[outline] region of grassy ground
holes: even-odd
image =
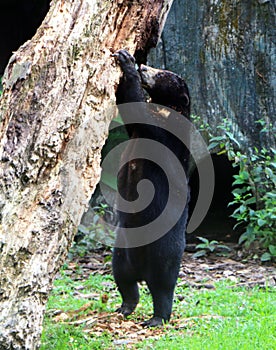
[[[176,290],[173,313],[171,323],[163,328],[153,329],[143,329],[139,324],[142,320],[151,316],[152,305],[150,296],[145,285],[141,285],[141,300],[135,312],[127,321],[113,312],[120,303],[120,298],[110,275],[102,275],[98,272],[84,279],[80,266],[78,272],[73,278],[66,268],[56,281],[47,306],[47,314],[45,318],[41,350],[55,350],[126,349],[185,349],[194,350],[202,349],[249,350],[264,349],[271,350],[276,349],[276,297],[275,288],[269,287],[262,288],[238,286],[236,282],[221,278],[210,287],[197,288],[185,285],[181,280]]]

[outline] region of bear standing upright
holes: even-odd
[[[154,311],[154,316],[142,324],[146,326],[157,326],[169,321],[172,309],[173,296],[182,257],[185,247],[185,233],[188,215],[189,190],[187,177],[179,178],[178,173],[166,158],[166,151],[158,156],[168,163],[168,170],[173,180],[168,181],[167,176],[157,163],[151,160],[139,157],[123,164],[118,177],[118,189],[121,196],[131,204],[139,197],[137,186],[141,180],[146,179],[153,184],[155,191],[151,202],[146,209],[129,212],[118,211],[121,236],[127,242],[125,247],[118,246],[114,247],[112,263],[114,277],[122,298],[122,305],[117,311],[127,316],[133,312],[139,300],[138,281],[145,281],[152,295]],[[161,126],[166,124],[172,118],[177,119],[190,118],[190,99],[187,86],[182,78],[171,72],[157,69],[142,65],[136,71],[134,58],[125,50],[119,50],[113,55],[123,71],[123,75],[117,90],[117,104],[133,103],[125,110],[119,108],[124,121],[128,113],[134,113],[133,123],[127,123],[126,128],[132,143],[132,148],[139,147],[139,140],[150,140],[161,144],[174,154],[186,174],[189,166],[189,152],[187,146],[172,133]],[[184,203],[179,218],[166,232],[156,239],[142,245],[128,247],[128,230],[137,227],[145,227],[163,213],[169,201],[169,190],[178,193],[185,186],[186,198],[178,199]],[[136,107],[136,102],[145,102],[145,96],[143,88],[147,91],[153,103],[171,108],[180,113],[166,113],[162,116],[162,110],[154,107],[153,118],[165,120],[155,126],[147,122],[148,115],[141,105],[141,109]],[[175,208],[171,206],[169,218],[160,229],[161,231],[175,215]],[[151,233],[141,230],[141,235]],[[132,153],[134,149],[127,149],[127,152]]]

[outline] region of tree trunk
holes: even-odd
[[[162,40],[158,46],[158,50],[152,50],[151,57],[151,62],[155,67],[159,66],[178,73],[185,78],[190,89],[192,105],[192,113],[204,119],[212,128],[213,133],[216,133],[216,127],[222,124],[225,117],[229,120],[233,128],[233,132],[244,151],[256,146],[268,148],[275,147],[276,110],[275,85],[276,78],[275,61],[276,48],[275,43],[276,29],[275,24],[276,12],[275,1],[267,0],[237,1],[227,0],[223,1],[203,0],[175,0],[172,7],[162,35]],[[262,118],[265,124],[258,122]],[[268,132],[263,132],[264,127]]]
[[[121,74],[111,55],[112,51],[125,47],[132,53],[136,50],[142,55],[156,43],[172,1],[168,0],[106,1],[71,0],[53,0],[48,14],[32,40],[27,42],[12,56],[6,69],[3,81],[4,89],[0,107],[1,118],[0,141],[1,176],[0,181],[0,270],[0,349],[38,349],[45,305],[53,279],[65,258],[78,224],[99,179],[101,150],[107,136],[109,123],[115,112],[115,88]]]

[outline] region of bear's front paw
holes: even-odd
[[[112,55],[113,58],[114,56],[119,63],[122,69],[124,70],[124,68],[131,66],[131,67],[135,67],[135,59],[127,50],[123,49],[117,51],[113,54]]]

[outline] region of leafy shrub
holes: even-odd
[[[113,246],[115,238],[115,233],[107,227],[103,218],[108,215],[114,215],[109,209],[107,204],[101,204],[93,208],[94,212],[93,220],[89,227],[83,225],[79,225],[78,232],[76,236],[80,238],[75,241],[70,251],[70,255],[84,256],[90,251],[94,249],[101,248],[104,246]]]
[[[276,154],[275,150],[268,151],[264,149],[259,153],[256,151],[250,158],[243,155],[239,155],[239,174],[234,176],[236,178],[232,185],[236,186],[232,192],[234,196],[234,200],[228,205],[238,205],[232,215],[237,221],[237,225],[246,223],[246,229],[239,239],[239,244],[244,242],[247,247],[256,240],[263,247],[269,250],[261,256],[261,260],[265,261],[276,257],[276,193],[272,191],[276,186]]]
[[[211,253],[215,252],[218,254],[222,254],[222,251],[228,251],[228,253],[231,249],[227,246],[221,244],[220,245],[218,241],[214,240],[210,241],[207,239],[203,237],[198,237],[199,240],[203,242],[199,244],[196,247],[196,249],[200,249],[194,254],[193,253],[193,258],[197,258],[199,257],[206,256]]]
[[[236,226],[243,224],[245,229],[239,240],[239,244],[244,243],[247,248],[254,242],[258,242],[261,247],[267,250],[261,257],[262,262],[276,258],[276,193],[274,192],[276,185],[276,151],[273,149],[260,149],[255,148],[247,153],[241,151],[241,147],[231,131],[231,126],[229,121],[225,120],[223,125],[217,127],[223,131],[222,135],[210,138],[209,150],[214,149],[218,150],[218,154],[227,153],[229,160],[233,161],[233,166],[239,167],[238,175],[234,175],[233,192],[234,200],[228,205],[235,205],[235,209],[232,216],[237,222]],[[265,125],[261,120],[257,122]],[[263,132],[266,131],[264,127]]]

